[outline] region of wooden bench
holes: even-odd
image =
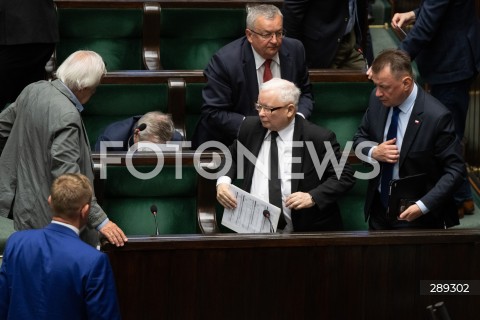
[[[199,117],[202,103],[202,90],[205,85],[206,81],[201,70],[185,71],[134,71],[110,72],[104,78],[101,85],[86,107],[85,114],[85,121],[90,140],[96,140],[99,130],[93,131],[92,127],[98,128],[101,119],[104,125],[108,124],[105,116],[100,117],[96,112],[121,112],[123,118],[127,113],[121,109],[129,110],[134,109],[137,114],[139,109],[131,106],[138,105],[147,105],[144,100],[148,101],[148,95],[157,94],[156,101],[161,96],[162,103],[158,103],[154,108],[171,114],[177,129],[185,135],[187,141],[191,141],[191,136]],[[352,139],[355,132],[367,107],[369,94],[373,87],[363,72],[356,71],[327,70],[310,70],[310,77],[313,87],[316,104],[311,121],[331,129],[336,132],[339,143],[343,146]],[[346,230],[363,230],[367,228],[362,213],[367,181],[358,179],[356,186],[340,202]],[[362,167],[352,151],[348,160],[355,165],[355,169],[359,171],[370,170]],[[216,205],[217,219],[221,219],[222,208]],[[218,225],[211,230],[217,231],[221,229]],[[108,90],[109,95],[101,97]],[[216,203],[214,198],[212,204]]]
[[[110,219],[119,225],[127,235],[146,235],[155,234],[155,220],[150,211],[151,205],[156,205],[158,209],[158,227],[161,234],[215,233],[215,204],[216,200],[215,179],[207,179],[202,174],[207,166],[214,161],[214,154],[210,152],[205,152],[196,156],[193,151],[180,150],[179,152],[169,151],[155,154],[147,153],[131,155],[124,153],[109,153],[103,156],[97,152],[92,155],[95,166],[95,192],[99,203],[106,212]]]
[[[166,69],[173,70],[204,69],[211,56],[221,47],[231,41],[244,35],[246,14],[245,7],[247,3],[270,3],[280,7],[283,2],[278,0],[254,1],[194,1],[175,0],[161,1],[116,0],[54,0],[57,7],[60,35],[54,56],[48,67],[51,73],[71,53],[80,49],[86,49],[98,52],[106,62],[108,71],[129,70],[155,70]]]
[[[315,106],[310,121],[336,131],[340,145],[345,146],[346,141],[351,140],[367,107],[370,93],[374,85],[369,81],[364,72],[359,71],[324,69],[309,70],[310,80],[313,87]],[[158,71],[130,71],[110,72],[102,79],[102,85],[168,84],[168,106],[164,110],[171,114],[177,129],[184,133],[187,141],[191,140],[192,134],[200,116],[203,101],[202,96],[202,91],[206,81],[202,70],[179,71],[169,70],[162,70]],[[99,94],[98,90],[91,100],[99,99],[94,97]]]
[[[352,319],[384,320],[389,319],[428,319],[426,307],[440,301],[444,301],[452,319],[475,319],[478,315],[478,294],[431,294],[428,280],[434,283],[451,280],[455,283],[469,283],[478,289],[478,271],[480,267],[480,230],[443,230],[313,233],[284,235],[192,235],[133,238],[122,248],[106,244],[101,249],[108,254],[114,273],[122,317],[127,320],[135,319]]]

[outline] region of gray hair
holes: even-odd
[[[95,52],[81,50],[73,53],[61,64],[56,72],[56,76],[72,91],[78,91],[87,88],[96,88],[99,84],[102,78],[106,73],[106,68],[103,60],[101,56]]]
[[[258,5],[248,5],[247,10],[246,27],[249,29],[254,29],[256,20],[261,16],[262,16],[268,20],[272,20],[278,15],[282,17],[283,16],[279,8],[274,5],[262,4]]]
[[[171,140],[175,129],[173,122],[170,116],[163,113],[159,111],[153,111],[145,114],[139,119],[136,125],[139,125],[145,122],[146,126],[145,130],[140,131],[138,137],[140,141],[147,141],[159,144],[163,144]]]
[[[272,79],[264,83],[260,87],[260,91],[267,91],[274,90],[278,92],[278,96],[281,102],[285,104],[290,104],[291,102],[297,109],[299,100],[301,93],[300,89],[293,83],[289,81],[279,78],[272,78]]]

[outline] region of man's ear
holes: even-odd
[[[48,198],[48,203],[50,207],[52,206],[51,199],[51,194]]]
[[[81,215],[83,219],[86,219],[88,217],[90,210],[90,204],[88,203],[84,205],[81,209]]]
[[[249,29],[246,29],[245,31],[246,37],[249,43],[252,43],[253,40],[252,39],[253,34],[252,33]]]
[[[413,83],[413,79],[411,77],[407,76],[402,79],[402,84],[404,85],[405,91],[408,91],[411,87]]]
[[[294,105],[295,104],[289,104],[288,107],[288,115],[289,119],[291,117],[295,117],[296,113],[296,109]]]

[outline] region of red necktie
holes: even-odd
[[[264,68],[263,81],[264,83],[272,79],[272,74],[271,70],[270,65],[272,61],[272,59],[266,59],[264,63]]]

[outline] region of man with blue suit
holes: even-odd
[[[410,58],[403,50],[391,49],[378,54],[371,67],[371,77],[376,87],[371,94],[368,108],[354,137],[354,148],[359,151],[370,161],[378,161],[382,168],[380,174],[369,181],[365,205],[365,217],[369,222],[370,229],[375,230],[432,228],[441,229],[459,224],[453,193],[461,182],[461,178],[465,173],[465,167],[460,150],[460,145],[455,133],[453,117],[449,110],[415,83]],[[399,216],[387,214],[389,180],[412,176],[425,174],[424,184],[426,193],[418,199],[408,199],[415,203],[403,210]],[[396,123],[395,129],[390,130],[392,122]],[[393,137],[389,132],[394,131]]]
[[[241,124],[246,116],[258,116],[255,106],[261,84],[271,78],[276,77],[291,81],[302,91],[298,108],[298,114],[305,118],[309,117],[313,109],[313,99],[306,64],[304,47],[299,40],[286,38],[283,29],[283,15],[275,5],[255,5],[248,8],[246,27],[246,36],[234,41],[222,48],[213,56],[204,72],[208,82],[202,92],[204,102],[202,106],[201,115],[193,136],[192,147],[196,148],[204,142],[212,140],[220,142],[228,146],[236,139]]]
[[[396,13],[392,19],[392,26],[397,29],[409,24],[414,23],[413,27],[399,47],[406,51],[417,64],[421,75],[430,86],[430,93],[450,110],[454,119],[456,133],[461,142],[463,140],[466,120],[469,103],[469,91],[473,80],[480,69],[480,23],[476,13],[474,0],[424,0],[416,10],[403,13]],[[455,195],[459,217],[462,218],[464,214],[474,214],[474,204],[469,183],[465,175],[462,185]]]
[[[8,239],[0,272],[0,319],[103,319],[107,320],[121,319],[112,270],[107,256],[84,242],[79,237],[80,231],[87,223],[93,191],[88,178],[81,174],[65,174],[60,176],[53,182],[48,200],[53,212],[52,222],[44,228],[14,232]]]

